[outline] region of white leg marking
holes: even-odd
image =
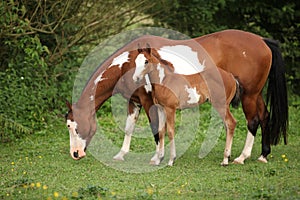
[[[115,160],[124,161],[124,157],[129,151],[131,139],[131,134],[129,135],[125,134],[125,135],[122,147],[118,154],[117,154],[112,158]]]
[[[119,153],[112,158],[116,160],[124,161],[124,155],[125,155],[129,152],[131,139],[132,133],[133,133],[136,121],[139,114],[139,109],[137,106],[135,109],[134,107],[134,112],[130,115],[127,116],[125,131],[125,135],[122,147]]]
[[[162,138],[161,143],[159,142],[157,146],[156,144],[156,151],[155,155],[151,158],[150,163],[152,165],[159,165],[163,159],[164,157],[164,141]]]
[[[267,163],[268,162],[266,158],[262,155],[258,158],[258,162],[259,161],[263,163]]]
[[[170,142],[170,159],[168,163],[169,166],[173,166],[174,162],[176,158],[176,154],[175,143],[175,139],[172,139]]]
[[[255,138],[249,130],[248,131],[247,136],[244,148],[240,156],[233,161],[234,163],[239,164],[244,164],[244,160],[250,157],[251,155],[252,148],[254,143],[254,138]]]

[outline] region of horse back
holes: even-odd
[[[239,79],[245,90],[253,92],[259,92],[263,87],[267,79],[268,74],[271,66],[272,55],[271,51],[265,43],[262,37],[252,33],[236,30],[227,30],[196,38],[195,39],[208,53],[217,66],[232,74]]]

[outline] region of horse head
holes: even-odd
[[[140,46],[138,46],[138,54],[135,60],[136,67],[134,72],[133,79],[135,83],[139,83],[145,76],[145,75],[150,73],[154,71],[159,64],[160,66],[160,61],[159,56],[157,52],[153,47],[152,49],[148,43],[147,42],[146,48],[140,48]]]
[[[78,160],[86,155],[85,151],[96,131],[96,122],[95,115],[90,113],[87,113],[86,109],[80,108],[75,105],[77,104],[71,104],[67,101],[66,103],[69,110],[66,116],[67,127],[68,127],[70,138],[70,153],[72,158],[76,160]]]

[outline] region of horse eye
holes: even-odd
[[[148,60],[147,61],[146,59],[145,64],[148,64]]]

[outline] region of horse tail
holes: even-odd
[[[234,96],[232,100],[231,101],[231,105],[235,108],[237,108],[238,107],[241,100],[241,97],[243,93],[243,89],[237,78],[235,78],[236,84],[236,91]]]
[[[288,116],[288,102],[286,82],[284,61],[279,48],[279,44],[275,41],[270,39],[263,39],[272,52],[272,62],[270,72],[268,77],[267,98],[267,106],[270,105],[270,112],[268,126],[270,129],[270,139],[271,144],[276,145],[278,144],[282,135],[283,135],[284,139],[284,144],[287,144],[287,138]]]

